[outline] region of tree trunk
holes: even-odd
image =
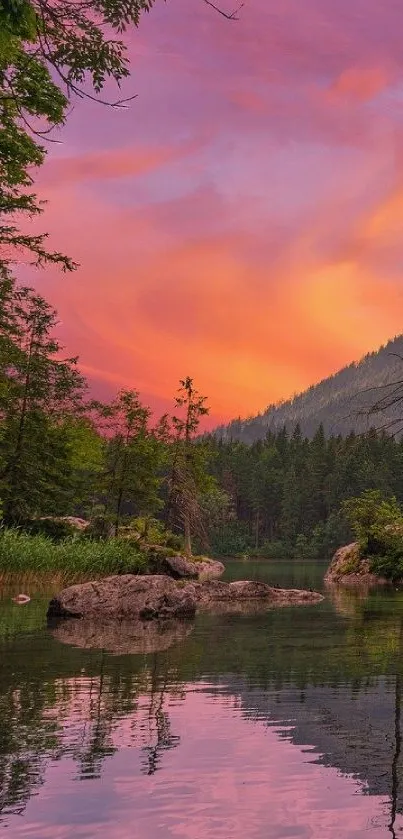
[[[187,514],[184,519],[184,552],[187,557],[192,557],[191,537],[190,524]]]
[[[116,512],[114,528],[114,533],[116,539],[118,537],[120,522],[121,502],[122,504],[123,489],[124,488],[120,487],[117,499]]]
[[[256,551],[259,547],[259,542],[260,522],[260,512],[258,509],[256,513],[255,535],[255,545]]]

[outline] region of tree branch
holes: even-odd
[[[244,5],[243,1],[236,9],[231,12],[226,12],[210,0],[203,0],[204,3],[213,9],[219,14],[228,20],[239,20],[238,15],[240,11]]]

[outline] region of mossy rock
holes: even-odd
[[[386,579],[373,573],[370,561],[368,558],[362,556],[360,546],[357,541],[339,549],[334,556],[326,573],[324,580],[326,584],[331,585],[335,584],[348,585],[374,586],[387,583]]]

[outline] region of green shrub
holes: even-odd
[[[311,559],[315,558],[315,552],[313,544],[312,546],[312,541],[308,539],[308,537],[303,534],[299,534],[296,539],[293,553],[297,559]]]
[[[264,542],[257,552],[259,556],[271,559],[288,559],[293,556],[294,551],[293,547],[280,540],[269,540]],[[250,555],[254,554],[250,551]]]
[[[183,539],[180,535],[167,531],[166,534],[165,544],[167,548],[172,549],[175,554],[182,551],[184,546],[183,543]]]
[[[372,490],[364,493],[358,498],[349,499],[343,503],[342,510],[350,524],[353,532],[363,551],[371,550],[371,544],[383,540],[388,531],[395,532],[400,528],[403,534],[403,517],[402,510],[395,497],[385,499],[378,490]]]
[[[66,539],[71,538],[78,534],[77,528],[68,522],[59,519],[47,518],[35,519],[25,521],[20,523],[19,528],[32,536],[37,535],[42,535],[57,543]]]
[[[343,505],[343,510],[349,521],[360,548],[360,555],[368,558],[372,572],[389,579],[396,580],[403,577],[403,513],[395,497],[384,499],[379,491],[368,491],[358,498],[347,500]]]

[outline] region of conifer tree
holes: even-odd
[[[202,513],[200,503],[200,492],[206,485],[205,462],[205,448],[200,444],[195,443],[195,437],[199,429],[201,419],[208,414],[209,410],[206,404],[206,398],[198,393],[190,376],[180,381],[180,386],[175,401],[176,408],[179,409],[180,415],[173,415],[172,422],[174,432],[173,455],[171,472],[169,480],[169,503],[173,517],[180,524],[184,537],[185,552],[188,556],[192,556],[192,535],[197,534],[199,538],[205,535]]]
[[[66,416],[80,411],[85,384],[77,369],[77,358],[60,358],[62,349],[54,334],[57,323],[57,313],[44,299],[28,288],[20,288],[9,294],[7,298],[9,333],[3,343],[3,402],[1,414],[0,479],[0,490],[5,518],[11,521],[42,510],[45,505],[59,503],[68,472],[68,453],[63,431],[63,422]]]

